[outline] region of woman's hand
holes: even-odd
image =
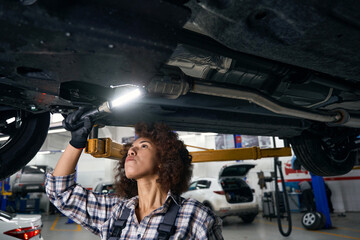
[[[80,108],[80,109],[68,115],[63,121],[63,126],[66,130],[71,131],[71,139],[69,144],[60,158],[57,164],[53,173],[53,176],[63,176],[68,175],[74,172],[83,148],[85,147],[87,142],[87,138],[92,128],[93,124],[90,119],[91,118],[87,117],[80,121],[82,114],[87,110],[84,108]]]
[[[87,109],[82,107],[81,106],[78,110],[70,114],[63,120],[62,124],[65,129],[69,131],[71,131],[71,138],[70,143],[73,147],[78,148],[83,148],[85,147],[87,142],[87,138],[93,126],[93,124],[90,118],[86,117],[82,120],[83,119],[80,120],[81,116],[85,113]]]

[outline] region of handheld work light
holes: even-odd
[[[100,105],[98,108],[92,109],[86,112],[81,116],[80,121],[85,119],[86,117],[90,117],[93,121],[102,117],[108,113],[112,113],[110,112],[115,108],[117,108],[125,105],[139,98],[143,95],[144,95],[144,88],[133,85],[126,85],[120,90],[122,90],[120,94],[114,99],[109,101],[107,101]]]

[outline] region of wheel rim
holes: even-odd
[[[348,147],[350,145],[350,141],[349,137],[348,137],[344,139],[340,139],[336,142],[329,139],[323,139],[322,146],[321,146],[324,151],[327,155],[332,161],[337,163],[340,164],[346,161],[351,151]]]
[[[306,213],[303,218],[303,221],[304,225],[309,226],[310,226],[315,223],[316,217],[313,213]]]
[[[10,108],[6,107],[2,107],[4,108],[0,108],[0,151],[2,150],[12,142],[18,137],[18,133],[21,132],[21,128],[23,124],[23,119],[24,115],[23,111]]]

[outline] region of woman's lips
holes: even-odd
[[[129,161],[134,161],[135,160],[134,157],[130,157],[132,156],[126,158],[126,162]]]

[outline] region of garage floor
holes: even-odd
[[[360,213],[347,213],[345,217],[341,217],[336,214],[332,214],[331,217],[334,228],[332,229],[325,229],[314,231],[308,231],[303,228],[300,221],[302,215],[298,213],[294,213],[292,216],[293,224],[293,230],[290,237],[282,237],[278,230],[275,218],[271,221],[262,218],[260,213],[253,224],[244,224],[239,217],[229,217],[224,219],[223,226],[223,234],[225,240],[236,240],[240,239],[249,240],[261,240],[259,239],[274,240],[284,239],[291,240],[313,240],[329,240],[352,239],[360,240]],[[99,238],[83,228],[76,224],[66,224],[68,219],[65,217],[57,215],[50,215],[48,216],[43,216],[43,225],[44,223],[42,234],[45,240],[74,240],[98,240]]]

